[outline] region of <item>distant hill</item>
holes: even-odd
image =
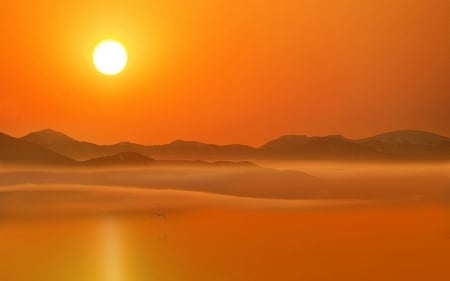
[[[360,142],[375,141],[379,142],[388,143],[405,144],[405,143],[417,145],[437,145],[450,142],[450,138],[432,133],[423,131],[413,130],[402,130],[398,131],[394,131],[359,140]]]
[[[134,144],[105,146],[105,151],[110,152],[118,150],[126,149],[128,150],[134,147],[136,151],[157,159],[168,159],[175,160],[179,159],[192,160],[246,160],[255,158],[258,152],[255,148],[248,146],[236,144],[228,145],[205,144],[200,142],[178,140],[167,144],[161,145],[141,146],[137,146]]]
[[[402,131],[398,131],[390,132],[363,139],[357,141],[357,143],[373,149],[379,152],[387,154],[395,155],[400,158],[414,160],[414,159],[421,160],[450,160],[450,138],[423,131],[407,130]]]
[[[283,136],[264,145],[260,149],[261,153],[265,158],[277,160],[346,160],[370,160],[384,158],[389,156],[375,150],[370,147],[365,146],[339,135],[335,135],[322,137],[312,137],[292,135]]]
[[[46,129],[40,131],[31,133],[21,138],[22,139],[42,146],[73,159],[80,161],[108,155],[103,153],[100,146],[92,143],[86,142],[82,142],[74,139],[60,132],[55,131],[50,129]]]
[[[77,163],[69,158],[53,151],[45,147],[19,139],[0,133],[0,164],[31,165],[60,165],[58,166],[73,165]]]
[[[288,135],[279,137],[257,148],[240,144],[222,145],[208,144],[199,142],[179,140],[166,144],[149,146],[126,142],[110,145],[100,145],[76,140],[64,134],[51,130],[44,130],[26,135],[22,139],[32,143],[38,144],[63,155],[81,161],[124,153],[135,152],[152,159],[161,160],[191,160],[214,161],[237,161],[274,160],[278,161],[313,160],[354,161],[437,161],[450,160],[450,139],[446,137],[427,132],[408,130],[390,132],[363,139],[349,139],[339,135],[323,136]]]
[[[32,143],[38,144],[66,156],[79,161],[85,161],[93,158],[97,158],[127,152],[137,152],[150,158],[170,160],[243,160],[255,158],[258,150],[252,147],[238,144],[232,145],[218,145],[201,143],[199,142],[178,140],[168,144],[160,145],[152,145],[148,146],[126,142],[110,145],[99,145],[87,142],[78,141],[64,134],[50,129],[47,129],[25,135],[22,139]]]
[[[145,150],[153,147],[147,147],[135,144],[121,143],[116,146],[102,146],[90,143],[78,141],[64,134],[51,130],[45,130],[29,134],[24,137],[19,139],[0,133],[0,165],[31,165],[40,166],[83,167],[124,166],[140,166],[165,167],[170,166],[199,167],[220,167],[253,168],[257,166],[250,162],[244,161],[237,162],[227,161],[222,161],[208,162],[201,160],[156,160],[137,152],[126,150]],[[76,159],[81,159],[92,155],[97,157],[82,161],[78,161],[70,158],[72,155]],[[186,142],[187,146],[181,145],[185,149],[190,149],[197,144]],[[167,146],[155,146],[156,148],[171,151]],[[181,142],[176,142],[175,146],[179,146]],[[191,152],[192,157],[196,152]],[[179,153],[184,153],[182,149]]]

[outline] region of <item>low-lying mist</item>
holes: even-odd
[[[0,173],[0,186],[23,184],[33,184],[37,185],[48,184],[70,184],[94,186],[109,186],[180,190],[204,192],[245,197],[284,199],[361,199],[366,200],[401,199],[420,199],[449,200],[450,170],[448,164],[426,164],[422,165],[392,164],[349,164],[320,162],[276,163],[257,163],[262,166],[228,167],[194,167],[178,166],[156,167],[128,167],[71,169],[19,168],[2,169]]]
[[[450,273],[448,262],[450,258],[450,181],[448,165],[406,165],[319,163],[291,163],[261,163],[253,167],[128,167],[77,169],[59,169],[16,167],[2,168],[0,174],[0,280],[17,281],[45,280],[50,281],[70,280],[105,281],[170,280],[204,281],[293,280],[329,281],[342,280],[383,280],[436,281],[447,280]]]

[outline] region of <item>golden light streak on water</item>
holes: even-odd
[[[102,225],[103,229],[102,233],[103,249],[102,248],[103,253],[105,276],[105,281],[121,281],[125,280],[123,277],[121,240],[120,228],[116,220],[112,218],[107,218]]]

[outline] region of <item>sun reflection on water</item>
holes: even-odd
[[[121,256],[121,235],[119,226],[116,220],[112,218],[106,218],[104,221],[102,226],[103,246],[102,252],[103,252],[104,265],[105,281],[123,281],[123,272]]]

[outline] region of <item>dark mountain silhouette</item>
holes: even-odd
[[[119,151],[129,149],[130,145],[118,145],[118,148],[111,149],[106,146],[101,146],[90,143],[78,141],[62,133],[51,130],[45,130],[30,134],[20,139],[16,138],[0,133],[0,164],[9,165],[21,165],[79,167],[106,166],[146,166],[150,165],[155,166],[184,166],[193,167],[197,166],[252,167],[257,167],[249,162],[229,162],[229,161],[210,163],[199,160],[161,160],[157,161],[140,153],[127,151],[105,156],[101,155],[117,150]],[[75,155],[77,159],[93,155],[98,156],[91,159],[83,161],[77,161],[70,158],[69,156]],[[145,146],[129,144],[140,149],[145,148]],[[68,154],[67,156],[61,154]]]
[[[199,142],[178,140],[171,143],[162,145],[141,146],[134,144],[125,144],[113,145],[104,147],[105,151],[110,153],[119,150],[125,149],[129,151],[135,151],[157,159],[170,159],[174,160],[178,159],[193,160],[246,160],[255,158],[258,152],[255,148],[248,146],[236,144],[230,145],[223,145],[207,144]]]
[[[360,140],[360,142],[372,141],[376,141],[386,143],[393,143],[402,144],[406,143],[420,145],[436,145],[449,142],[450,138],[443,136],[428,132],[415,130],[402,130],[396,131],[389,132]]]
[[[365,146],[339,135],[334,135],[322,137],[312,137],[292,135],[283,136],[264,145],[260,149],[265,158],[285,160],[340,160],[344,159],[349,160],[370,160],[377,159],[388,156],[369,147]]]
[[[62,133],[47,129],[26,135],[22,139],[32,143],[38,144],[75,160],[84,161],[95,158],[112,155],[125,152],[135,152],[154,159],[177,160],[181,159],[188,160],[245,160],[255,158],[258,150],[252,147],[238,144],[232,145],[218,145],[201,143],[199,142],[178,140],[168,144],[147,146],[128,142],[123,142],[111,145],[99,145],[87,142],[78,141]]]
[[[98,157],[104,156],[101,147],[95,144],[87,142],[82,142],[74,139],[62,133],[50,129],[46,129],[41,131],[35,132],[22,137],[23,140],[40,145],[61,154],[73,159],[81,161]]]
[[[148,146],[126,142],[110,145],[100,145],[79,141],[69,137],[67,135],[50,130],[44,130],[24,136],[23,139],[42,146],[68,157],[83,161],[128,152],[135,152],[152,159],[161,160],[193,160],[216,161],[275,160],[279,161],[292,160],[320,160],[353,161],[435,161],[450,160],[450,139],[446,137],[427,132],[407,130],[391,132],[363,139],[349,139],[339,135],[323,136],[317,136],[291,135],[283,136],[269,142],[258,148],[238,144],[224,145],[207,144],[199,142],[178,140],[168,144]]]
[[[76,162],[45,147],[19,139],[0,133],[0,163],[5,164],[10,164],[21,165],[25,164],[30,165],[74,165]]]
[[[222,167],[231,168],[260,168],[251,162],[243,161],[239,162],[223,161],[209,162],[198,160],[155,160],[144,155],[134,152],[123,152],[107,156],[103,156],[84,161],[76,161],[37,144],[31,143],[22,139],[19,139],[0,133],[0,164],[7,165],[29,165],[38,166],[69,167],[79,168],[88,167],[103,167],[120,166],[124,167],[137,166],[166,167],[174,166],[179,167],[188,167],[192,168],[199,167],[213,167],[218,168]],[[54,135],[60,137],[65,135],[59,134]],[[60,139],[65,141],[66,137]]]
[[[435,160],[450,160],[450,138],[423,131],[409,130],[404,130],[402,131],[398,131],[390,132],[359,140],[356,142],[370,148],[371,148],[379,152],[395,155],[402,159]]]

